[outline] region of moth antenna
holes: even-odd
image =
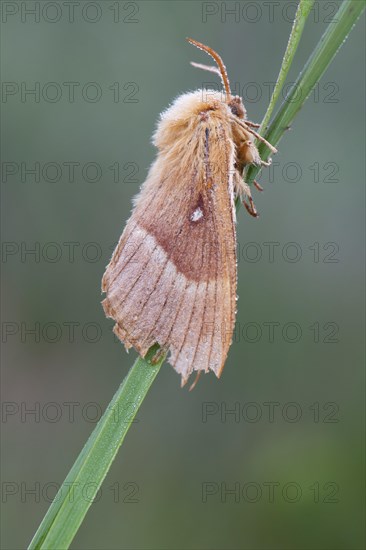
[[[227,73],[226,68],[220,56],[214,50],[207,46],[191,38],[187,38],[187,41],[198,48],[204,51],[214,59],[217,64],[219,69],[219,73],[227,95],[229,99],[231,96],[231,92],[230,85]]]
[[[221,74],[219,70],[216,66],[209,66],[202,64],[194,62],[190,62],[190,64],[196,68],[197,68],[211,72],[215,73],[216,74],[221,78]]]

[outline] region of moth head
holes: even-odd
[[[228,102],[228,106],[233,114],[234,115],[241,119],[245,119],[246,115],[246,111],[241,98],[238,96],[233,96]]]

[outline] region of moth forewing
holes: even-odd
[[[116,321],[114,331],[127,347],[133,346],[143,356],[155,342],[170,352],[168,360],[181,375],[183,384],[194,370],[207,372],[212,369],[218,377],[221,373],[231,341],[235,318],[236,290],[236,258],[235,245],[233,172],[234,168],[234,147],[226,106],[214,95],[209,103],[203,100],[201,91],[181,96],[162,116],[155,137],[159,153],[135,202],[135,207],[103,278],[103,289],[107,294],[103,304],[106,314]]]

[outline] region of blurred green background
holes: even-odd
[[[364,549],[364,181],[364,17],[355,28],[280,145],[274,166],[260,177],[266,192],[254,195],[261,217],[254,221],[242,208],[238,215],[239,276],[238,329],[221,381],[205,375],[192,393],[180,389],[180,379],[169,365],[162,368],[101,490],[73,543],[74,549]],[[131,209],[131,203],[156,153],[150,141],[159,114],[178,95],[217,79],[188,65],[191,60],[207,63],[207,57],[184,41],[188,35],[215,48],[225,60],[233,89],[242,94],[251,120],[260,121],[266,110],[271,85],[277,77],[296,6],[296,2],[106,2],[2,2],[2,169],[3,289],[2,312],[3,371],[2,549],[18,549],[27,546],[56,491],[135,357],[113,339],[111,321],[105,319],[100,304],[100,279]],[[288,80],[294,80],[340,3],[316,1]]]

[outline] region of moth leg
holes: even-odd
[[[250,121],[246,120],[245,119],[245,124],[246,124],[250,127],[255,128],[259,128],[260,126],[260,124],[254,123]]]
[[[246,209],[249,214],[253,217],[257,218],[259,215],[257,211],[253,200],[252,197],[249,197],[249,205],[243,198],[242,202]]]
[[[245,182],[243,180],[238,172],[236,172],[236,176],[234,179],[235,192],[250,215],[254,217],[258,217],[259,215],[255,206],[254,202],[252,198],[251,191],[249,185]]]
[[[260,162],[261,166],[263,166],[267,167],[271,166],[272,162],[272,159],[270,158],[269,157],[268,161],[265,161],[261,159]]]
[[[260,135],[254,130],[252,128],[248,123],[248,121],[243,121],[232,117],[231,120],[235,122],[245,130],[254,136],[260,141],[265,144],[272,153],[276,153],[278,152],[276,148],[271,144],[262,136]]]
[[[162,347],[158,349],[151,359],[151,363],[154,365],[158,363],[167,353],[168,350],[166,348]]]
[[[253,182],[253,183],[257,190],[261,192],[265,190],[264,189],[255,179]]]

